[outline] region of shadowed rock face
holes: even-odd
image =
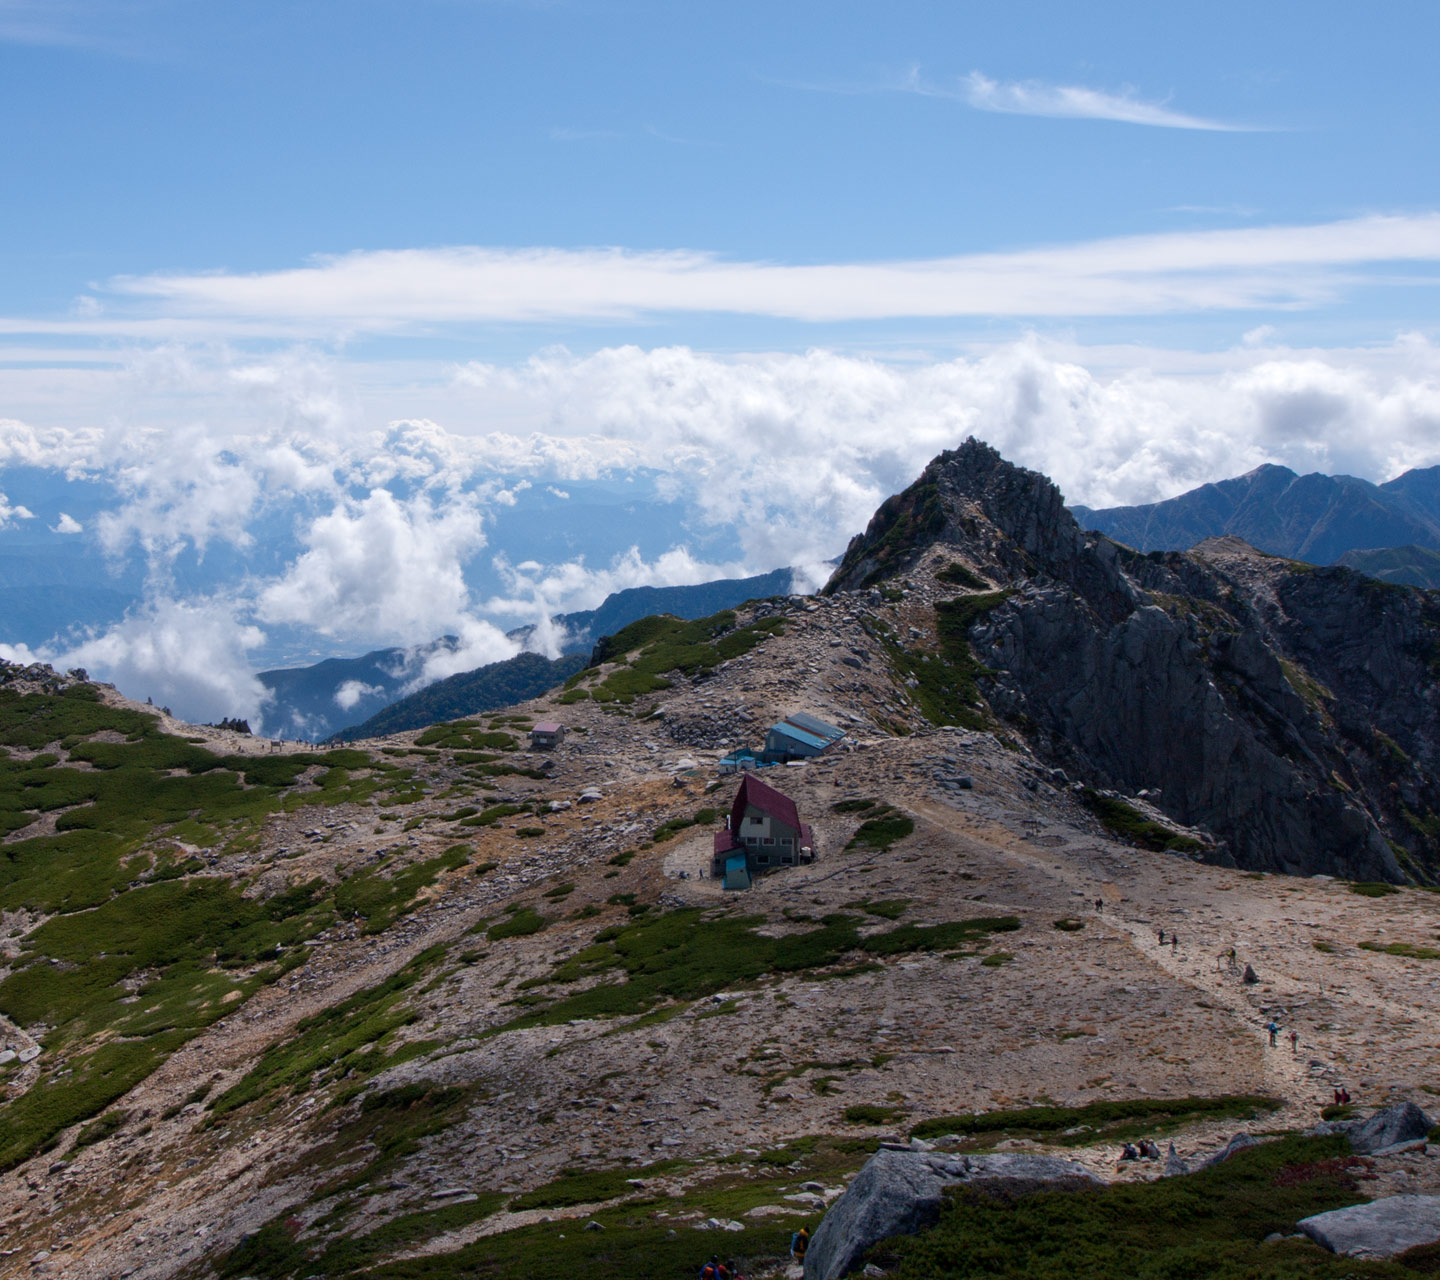
[[[883,504],[864,534],[853,540],[827,590],[854,589],[904,575],[938,544],[1010,592],[969,628],[974,655],[990,670],[980,683],[994,713],[1028,736],[1037,752],[1094,786],[1160,792],[1154,803],[1180,822],[1212,832],[1223,843],[1207,856],[1228,864],[1298,874],[1326,873],[1356,879],[1433,879],[1440,871],[1440,692],[1440,601],[1427,592],[1381,583],[1341,567],[1319,568],[1262,554],[1235,538],[1210,539],[1186,553],[1138,554],[1099,534],[1082,533],[1052,481],[1006,462],[988,445],[973,440],[936,458],[912,487]]]

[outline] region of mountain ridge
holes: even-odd
[[[1302,475],[1277,464],[1264,464],[1241,476],[1210,483],[1158,503],[1097,509],[1077,504],[1070,507],[1079,522],[1139,551],[1184,550],[1206,537],[1236,534],[1261,551],[1319,563],[1333,563],[1352,550],[1413,544],[1440,548],[1440,467],[1414,469],[1380,485],[1351,476]]]

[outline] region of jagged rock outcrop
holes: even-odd
[[[838,1280],[852,1271],[868,1248],[882,1240],[901,1234],[914,1234],[937,1221],[946,1189],[961,1184],[995,1192],[1020,1192],[1095,1187],[1105,1185],[1080,1163],[1053,1157],[1026,1154],[960,1155],[882,1149],[867,1162],[845,1193],[831,1207],[815,1234],[805,1257],[804,1280]]]
[[[1235,538],[1210,539],[1188,552],[1139,554],[1097,533],[1084,534],[1048,478],[1008,463],[991,447],[972,439],[935,459],[911,488],[884,503],[864,533],[852,541],[827,590],[853,590],[906,574],[939,545],[1008,593],[969,624],[968,641],[985,670],[978,684],[994,713],[1027,735],[1038,754],[1094,786],[1150,793],[1151,802],[1180,823],[1212,832],[1221,842],[1205,856],[1237,865],[1297,874],[1327,873],[1354,879],[1434,879],[1440,872],[1440,597],[1378,581],[1340,567],[1321,568],[1262,554]]]

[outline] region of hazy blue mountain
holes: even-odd
[[[396,647],[373,651],[357,658],[330,658],[309,666],[260,672],[257,677],[270,691],[274,700],[266,709],[266,729],[274,735],[318,740],[365,719],[396,700],[404,686],[414,680],[425,657],[439,649],[453,649],[459,641],[449,635],[417,650]]]
[[[1410,545],[1401,547],[1369,549],[1349,551],[1340,558],[1339,563],[1385,581],[1431,589],[1440,588],[1440,550]]]
[[[645,586],[627,589],[611,594],[597,609],[558,615],[555,620],[567,629],[576,648],[590,646],[603,635],[610,635],[640,618],[668,613],[688,620],[707,616],[750,600],[791,593],[793,570],[781,568],[762,575],[738,579],[722,579],[686,586],[659,587]]]
[[[515,657],[443,679],[388,706],[362,723],[342,729],[335,738],[346,741],[421,728],[434,723],[484,713],[537,697],[585,667],[589,659],[587,654],[573,653],[552,660],[535,653],[522,653]]]
[[[1159,503],[1097,510],[1078,505],[1070,508],[1083,527],[1097,530],[1142,552],[1187,549],[1210,536],[1235,535],[1266,552],[1322,564],[1332,563],[1351,550],[1408,545],[1440,548],[1440,467],[1412,470],[1381,486],[1350,476],[1300,475],[1285,467],[1266,464],[1240,477],[1212,483]]]
[[[790,592],[793,570],[784,568],[743,579],[721,579],[689,586],[632,588],[611,594],[596,609],[556,616],[569,635],[562,664],[547,668],[520,661],[533,653],[463,673],[402,698],[399,691],[414,680],[426,655],[439,647],[455,647],[455,637],[443,637],[424,649],[383,648],[356,658],[330,658],[311,665],[258,673],[275,700],[266,709],[267,732],[317,740],[344,732],[346,737],[385,733],[484,711],[534,697],[580,668],[567,660],[573,655],[587,657],[595,640],[646,616],[665,612],[687,619],[704,617],[747,600]],[[522,644],[534,630],[531,626],[509,633]]]

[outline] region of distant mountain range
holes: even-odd
[[[440,680],[387,706],[362,723],[342,729],[335,736],[335,740],[346,741],[380,736],[424,727],[434,723],[487,712],[536,698],[589,664],[588,653],[569,653],[552,660],[535,653],[522,653],[512,658]]]
[[[387,648],[355,658],[333,658],[305,667],[266,671],[257,674],[274,699],[266,708],[266,729],[273,734],[319,741],[337,735],[349,738],[390,733],[489,710],[535,697],[581,668],[595,641],[641,618],[665,612],[686,619],[702,618],[748,600],[791,593],[794,571],[785,567],[763,575],[673,587],[637,587],[610,594],[597,609],[558,615],[552,620],[567,633],[561,658],[552,661],[532,652],[452,676],[402,697],[402,691],[417,680],[426,658],[440,649],[454,649],[459,641],[447,636],[419,648]],[[523,644],[535,632],[532,626],[509,633]]]
[[[1336,563],[1350,552],[1395,547],[1440,548],[1440,467],[1411,470],[1381,485],[1349,476],[1301,475],[1283,466],[1265,465],[1237,478],[1210,483],[1168,500],[1139,506],[1094,509],[1077,505],[1070,508],[1079,523],[1143,552],[1188,549],[1208,537],[1234,535],[1265,552],[1318,564]]]

